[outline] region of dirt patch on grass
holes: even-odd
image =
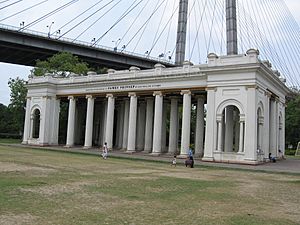
[[[75,182],[63,184],[51,185],[52,186],[48,185],[42,187],[26,188],[21,188],[21,191],[25,192],[29,192],[36,193],[46,196],[59,195],[57,194],[67,193],[80,192],[83,188],[83,187],[95,184],[95,182],[89,181],[87,182]]]
[[[33,171],[37,171],[45,173],[57,171],[55,169],[42,167],[34,166],[23,165],[14,163],[2,162],[1,161],[0,168],[0,173],[3,172],[20,172]]]
[[[28,225],[34,224],[34,221],[38,218],[36,217],[35,217],[30,214],[20,214],[16,215],[12,214],[9,214],[5,215],[0,215],[0,224],[3,225],[19,225],[30,224]]]

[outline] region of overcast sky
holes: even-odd
[[[8,105],[10,97],[9,89],[7,84],[9,77],[14,78],[18,76],[24,79],[27,79],[31,69],[30,67],[21,66],[12,64],[0,63],[0,103]],[[285,0],[285,1],[298,24],[300,24],[300,0]],[[76,7],[74,3],[74,7],[70,11],[70,15],[65,11],[61,14],[56,16],[58,20],[58,17],[60,21],[67,21],[72,18],[72,16],[76,15],[75,10],[78,14],[83,11],[79,4]],[[27,14],[24,15],[24,21],[33,21],[32,18],[36,18],[49,12],[49,7],[45,7],[38,10],[36,10],[35,13]],[[38,26],[33,27],[29,29],[41,31],[44,32],[48,32],[48,28],[46,28],[46,23],[52,23],[48,20]],[[0,20],[16,12],[16,10],[12,8],[10,11],[9,8],[6,10],[2,10],[0,16]],[[9,25],[18,26],[20,22],[20,18],[16,19],[12,18],[7,21],[0,22],[0,23]],[[79,40],[90,40],[91,35],[95,35],[95,37],[99,37],[102,33],[94,34],[92,33],[96,31],[91,31],[91,33],[88,33],[79,38]],[[59,0],[50,0],[53,7],[62,2]],[[26,8],[41,1],[42,0],[31,0],[32,4],[27,4]],[[52,31],[56,29],[59,29],[59,25],[55,22],[52,27]],[[111,47],[113,47],[114,43],[113,44],[110,38],[106,43]],[[66,37],[75,37],[79,34],[71,34],[70,35]],[[129,7],[125,5],[119,7],[125,8]],[[98,1],[91,1],[92,5]],[[157,23],[159,22],[159,18],[155,18]],[[132,22],[134,18],[129,18]],[[174,28],[170,30],[174,33]],[[109,20],[107,24],[111,24]],[[152,43],[152,39],[148,42]],[[171,9],[169,13],[173,12]],[[87,4],[90,1],[86,1]],[[0,5],[2,7],[4,5]]]

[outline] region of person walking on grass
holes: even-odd
[[[108,151],[107,142],[105,142],[103,147],[102,150],[103,151],[102,154],[103,159],[106,159],[108,155]]]
[[[176,155],[174,155],[174,157],[172,161],[171,166],[177,167],[176,166]]]

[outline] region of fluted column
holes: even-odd
[[[239,132],[240,130],[239,137],[239,152],[244,152],[244,121],[240,121],[240,127]]]
[[[135,152],[136,133],[137,115],[137,98],[136,93],[132,93],[129,93],[130,101],[129,118],[128,137],[127,152]]]
[[[30,118],[31,102],[31,98],[29,97],[27,97],[26,106],[25,122],[24,125],[24,131],[22,144],[27,144],[28,142],[29,137],[30,133]]]
[[[107,106],[106,125],[106,129],[105,140],[103,141],[107,142],[107,145],[108,149],[112,149],[113,145],[113,134],[114,120],[114,116],[115,100],[114,96],[111,94],[107,94],[107,96],[106,96],[108,100],[107,103],[108,103]]]
[[[223,120],[221,119],[217,121],[218,125],[217,136],[218,137],[217,140],[217,151],[221,152],[222,151],[222,147],[223,131]]]
[[[76,99],[72,96],[70,96],[68,97],[69,101],[69,105],[68,118],[67,135],[66,147],[72,147],[74,144],[74,137],[75,121],[75,117],[76,103]]]
[[[117,144],[118,143],[117,147],[120,148],[122,148],[123,137],[124,121],[124,107],[125,107],[124,103],[121,103],[120,108],[120,113],[118,118],[119,124],[118,136],[118,140]]]
[[[233,106],[227,106],[225,110],[225,115],[226,119],[225,126],[225,142],[224,151],[227,152],[232,152],[233,148],[233,125],[234,127],[233,118]]]
[[[94,105],[94,100],[93,96],[89,95],[86,96],[87,102],[87,107],[86,122],[85,139],[84,148],[91,148],[92,146],[93,128],[93,123]]]
[[[169,140],[169,146],[168,153],[171,154],[175,154],[177,150],[177,144],[178,122],[178,98],[174,97],[172,98],[171,99],[170,119],[170,123]]]
[[[144,101],[139,101],[138,114],[138,118],[137,135],[137,141],[136,139],[137,146],[136,146],[138,150],[143,150],[144,146],[145,131],[146,113],[146,105]]]
[[[124,110],[124,117],[123,134],[123,138],[122,149],[126,149],[127,148],[128,138],[128,133],[129,117],[129,100],[127,99],[123,100],[125,101]]]
[[[195,157],[199,157],[203,156],[203,147],[204,129],[204,107],[205,97],[203,96],[198,96],[197,101],[197,112],[196,125],[195,144]]]
[[[189,148],[190,144],[190,128],[191,110],[191,92],[188,90],[184,90],[180,93],[183,95],[183,107],[182,122],[182,126],[181,145],[181,151],[180,155],[184,157],[184,156],[188,155]]]
[[[163,110],[162,127],[162,151],[164,154],[167,150],[166,142],[167,140],[167,122],[166,124],[167,120],[167,107],[168,103],[165,99],[163,102]]]
[[[162,148],[161,150],[162,145],[161,147],[162,124],[163,102],[163,97],[162,92],[158,91],[157,91],[153,94],[155,97],[155,103],[154,122],[153,143],[152,153],[153,155],[157,155],[161,154]]]
[[[150,153],[151,151],[152,146],[153,128],[153,108],[154,102],[152,97],[150,98],[146,98],[146,105],[147,103],[146,110],[146,118],[145,135],[144,152],[146,153]]]

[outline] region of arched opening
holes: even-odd
[[[225,152],[237,152],[239,151],[240,127],[240,113],[239,109],[235,106],[234,105],[230,105],[226,107],[225,107],[222,113],[223,123],[223,131],[224,129],[223,136],[223,141],[224,145],[222,150]]]
[[[33,113],[33,117],[32,130],[32,138],[39,138],[40,124],[40,111],[39,109],[35,109]]]
[[[261,108],[259,107],[257,111],[257,150],[260,150],[261,152],[262,148],[263,133],[263,129],[264,119],[263,114]]]

